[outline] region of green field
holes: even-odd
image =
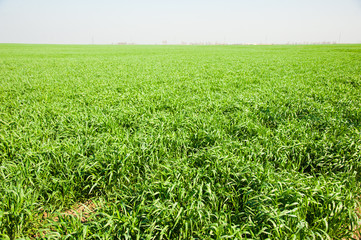
[[[361,193],[361,45],[277,46],[112,46],[32,45],[0,44],[0,239],[7,239],[250,239],[349,239],[360,222],[357,210]],[[76,211],[79,205],[90,202],[84,211]]]

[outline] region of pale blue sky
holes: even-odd
[[[361,43],[361,0],[223,0],[117,0],[64,0],[60,1],[52,0],[0,0],[0,42],[13,43],[39,43],[92,44],[108,44],[120,42],[132,42],[140,44],[156,44],[166,41],[170,43],[192,42],[231,43],[299,43],[324,42]]]

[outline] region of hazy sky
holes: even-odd
[[[130,42],[142,44],[153,44],[165,41],[169,43],[194,42],[243,43],[285,43],[324,42],[361,43],[361,0],[233,0],[66,0],[0,0],[0,42],[15,43],[45,43],[106,44],[122,42]]]

